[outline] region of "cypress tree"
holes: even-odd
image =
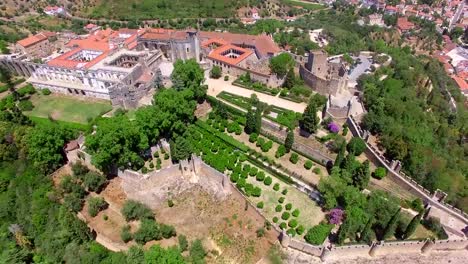
[[[291,149],[294,142],[294,132],[291,130],[289,130],[286,137],[284,145],[286,149],[286,152],[289,153]]]
[[[372,231],[372,226],[374,222],[374,218],[372,216],[367,223],[366,224],[366,225],[361,233],[360,237],[360,241],[365,241],[366,243],[370,243],[372,239],[372,235],[373,229]]]
[[[293,87],[295,83],[295,76],[293,68],[291,68],[288,72],[285,78],[285,82],[284,80],[283,87],[284,87],[289,89]]]
[[[408,239],[415,231],[420,222],[422,214],[423,213],[420,213],[414,217],[411,221],[406,228],[404,236],[404,239]]]
[[[256,119],[255,112],[254,113],[252,109],[249,109],[246,116],[246,122],[245,129],[244,129],[247,134],[250,134],[254,132],[255,130],[256,123]]]
[[[319,123],[319,119],[317,115],[317,107],[314,102],[310,102],[304,111],[304,112],[302,116],[301,127],[304,130],[309,133],[315,133],[317,129]]]
[[[366,188],[369,182],[370,178],[370,169],[369,162],[367,159],[358,169],[356,172],[355,174],[354,172],[353,179],[354,185],[361,190]]]
[[[395,231],[400,215],[400,210],[402,209],[398,209],[397,211],[392,217],[386,227],[384,232],[383,237],[384,240],[387,239],[393,235]]]
[[[342,146],[341,144],[340,149],[337,156],[335,160],[334,166],[340,167],[344,159],[345,155],[346,147],[346,143],[342,143]]]
[[[255,124],[253,130],[254,133],[260,134],[262,122],[262,110],[260,106],[258,104],[257,106],[254,118],[255,118]]]

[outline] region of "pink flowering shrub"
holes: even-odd
[[[342,222],[344,215],[344,210],[337,208],[331,210],[328,216],[328,219],[331,224],[338,224]]]
[[[338,133],[340,129],[340,128],[336,123],[332,122],[328,124],[328,128],[330,132],[331,131],[333,133]]]

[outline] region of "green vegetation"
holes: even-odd
[[[214,65],[210,71],[210,78],[219,79],[221,77],[222,73],[221,68],[219,66],[215,65]]]
[[[270,59],[270,68],[272,72],[280,77],[285,77],[288,72],[290,68],[294,66],[294,60],[289,53],[282,53]]]
[[[188,18],[218,17],[225,18],[234,17],[235,10],[245,4],[245,1],[215,0],[210,0],[198,2],[197,1],[179,0],[172,1],[160,0],[139,0],[131,3],[121,0],[116,0],[110,5],[105,1],[99,1],[97,6],[88,10],[88,14],[90,18],[110,18],[127,20],[146,19]]]
[[[154,216],[152,212],[148,207],[137,201],[131,200],[127,200],[121,210],[122,215],[124,216],[127,221],[138,220],[146,219],[150,219],[154,218]]]
[[[101,197],[93,197],[88,199],[88,212],[90,216],[94,217],[102,210],[108,205],[106,201]]]
[[[78,100],[75,98],[63,96],[52,96],[36,95],[31,98],[32,105],[34,105],[34,109],[25,113],[26,115],[31,116],[46,118],[50,117],[55,120],[80,123],[85,124],[89,121],[111,110],[113,108],[107,103],[91,102]]]
[[[309,229],[304,237],[304,238],[308,243],[316,245],[320,245],[323,243],[330,233],[333,227],[333,225],[329,224],[320,224],[318,225],[313,227]]]

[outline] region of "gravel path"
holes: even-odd
[[[215,97],[223,91],[229,92],[240,96],[249,97],[253,94],[256,94],[259,100],[268,104],[277,106],[297,112],[302,113],[307,105],[304,103],[297,103],[277,97],[270,95],[239,87],[231,84],[231,80],[234,80],[234,77],[230,76],[230,81],[224,81],[223,78],[217,79],[206,78],[205,84],[209,85],[208,86],[208,94]]]

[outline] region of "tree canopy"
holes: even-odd
[[[294,60],[289,53],[282,53],[270,59],[270,68],[272,72],[282,78],[286,75],[291,67],[294,66]]]

